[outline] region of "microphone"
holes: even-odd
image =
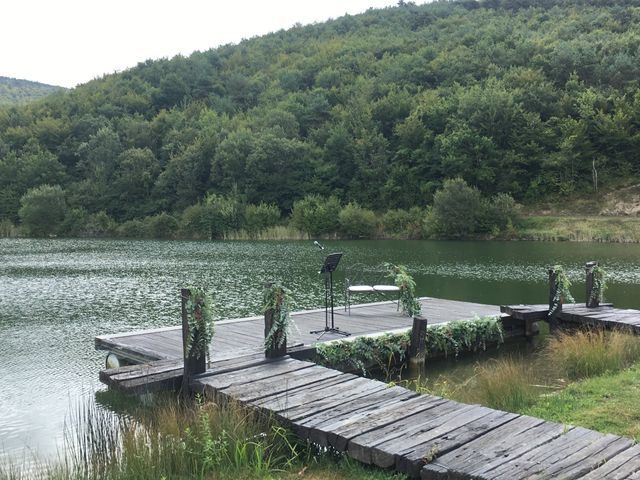
[[[324,246],[321,245],[318,241],[314,241],[314,245],[316,245],[319,249],[324,250]]]

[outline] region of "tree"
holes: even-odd
[[[338,217],[339,221],[341,235],[346,238],[358,239],[363,238],[367,239],[373,237],[377,228],[377,220],[373,211],[361,207],[354,203],[348,203],[340,212]]]
[[[340,200],[333,196],[326,198],[316,195],[309,195],[304,198],[295,202],[293,206],[291,217],[291,222],[293,226],[306,233],[311,237],[316,237],[333,233],[337,231],[339,226],[338,218],[341,208]]]
[[[67,211],[67,206],[63,189],[58,185],[41,185],[41,186],[31,189],[20,199],[21,207],[18,213],[23,227],[31,236],[40,237],[48,236],[57,234],[64,219]]]
[[[244,212],[244,227],[251,238],[256,238],[259,233],[276,224],[280,219],[280,211],[276,205],[261,203],[257,205],[247,205]]]
[[[461,177],[445,181],[441,190],[437,191],[434,197],[431,213],[433,219],[435,232],[441,236],[453,238],[464,237],[476,233],[482,216],[483,209],[481,193],[477,188],[469,186]]]

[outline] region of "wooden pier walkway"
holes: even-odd
[[[592,308],[588,308],[583,304],[564,304],[561,309],[556,315],[558,320],[563,323],[589,327],[603,327],[609,329],[618,329],[640,334],[640,310],[614,308],[612,304],[605,304]],[[531,321],[546,320],[549,312],[549,305],[516,305],[502,306],[500,311],[516,319],[524,321]]]
[[[619,479],[640,480],[640,448],[631,439],[475,405],[468,405],[345,373],[288,356],[269,360],[263,352],[263,316],[218,322],[212,347],[213,359],[205,372],[192,378],[189,387],[216,401],[234,401],[274,417],[301,437],[322,446],[334,448],[364,463],[395,470],[412,478],[443,480],[447,479]],[[148,391],[150,385],[178,385],[183,371],[181,329],[174,327],[141,332],[98,337],[95,347],[108,349],[132,360],[148,363],[100,372],[102,382],[129,391]],[[399,314],[393,302],[352,306],[352,314],[336,316],[337,326],[358,335],[410,329],[412,320]],[[633,328],[640,326],[640,311],[620,310],[605,305],[596,309],[565,305],[561,317],[564,321]],[[424,314],[433,323],[498,314],[498,306],[426,298],[421,300]],[[310,349],[315,343],[345,338],[331,333],[320,338],[307,332],[324,327],[324,309],[291,314],[297,326],[289,342]],[[503,306],[504,321],[526,326],[547,316],[547,306]]]
[[[95,340],[96,348],[114,352],[120,357],[134,363],[141,363],[158,360],[182,359],[182,331],[180,326],[99,336]],[[335,326],[356,336],[412,328],[412,319],[401,314],[394,302],[378,302],[369,304],[353,305],[349,316],[341,306],[335,309]],[[263,350],[264,336],[264,316],[256,316],[244,318],[224,320],[216,322],[216,330],[210,350],[212,360],[218,360],[232,358]],[[499,306],[424,297],[421,301],[423,314],[431,324],[490,315],[500,315]],[[345,337],[336,334],[328,333],[318,340],[319,335],[308,332],[324,328],[325,322],[325,309],[317,309],[290,314],[294,324],[290,332],[289,343],[292,347],[312,346],[319,342],[325,342]]]
[[[413,478],[445,480],[450,479],[636,479],[640,478],[640,447],[627,438],[551,422],[527,416],[504,412],[477,405],[468,405],[429,395],[420,395],[408,389],[322,367],[309,362],[284,357],[266,362],[263,358],[250,365],[247,358],[213,365],[206,373],[195,378],[191,387],[216,400],[232,400],[274,416],[300,436],[322,446],[331,447],[362,462],[396,470]]]

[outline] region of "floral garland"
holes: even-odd
[[[607,289],[606,274],[605,270],[599,266],[595,266],[592,271],[593,275],[593,282],[591,290],[589,294],[589,299],[590,303],[595,302],[602,303],[604,298],[604,293]]]
[[[572,303],[576,303],[570,291],[571,282],[562,265],[554,265],[551,270],[555,273],[556,277],[555,281],[556,283],[556,287],[555,294],[552,300],[550,309],[547,317],[552,317],[560,307],[562,301]]]
[[[209,358],[209,346],[214,334],[214,326],[212,302],[211,295],[202,288],[197,287],[193,287],[188,289],[190,293],[185,305],[189,330],[188,338],[186,340],[186,350],[189,355],[193,354],[198,359],[205,355]]]
[[[280,347],[285,344],[290,328],[290,308],[291,300],[289,290],[278,284],[271,284],[266,287],[263,293],[263,313],[273,309],[273,320],[271,328],[265,339],[264,345],[266,350],[274,349]]]
[[[399,296],[399,300],[402,310],[402,312],[411,317],[421,313],[421,306],[419,301],[415,296],[415,292],[416,284],[413,278],[408,272],[404,265],[396,265],[389,263],[385,263],[384,265],[388,272],[387,276],[394,279],[395,285],[400,288]]]

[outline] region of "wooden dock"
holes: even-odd
[[[108,350],[133,363],[141,363],[158,360],[182,359],[182,331],[180,326],[99,336],[95,340],[96,349]],[[224,320],[216,322],[216,330],[210,350],[212,360],[228,359],[262,351],[264,340],[264,316],[257,316],[244,318]],[[356,336],[386,332],[412,328],[412,319],[399,313],[395,302],[378,302],[352,306],[350,316],[340,307],[335,309],[335,326]],[[500,315],[499,306],[423,297],[421,301],[423,315],[427,318],[430,324],[440,323],[489,315]],[[344,338],[340,335],[329,333],[318,339],[319,335],[308,333],[313,330],[323,329],[325,322],[325,309],[317,309],[292,313],[293,326],[291,330],[288,343],[292,347],[312,346],[318,343]]]
[[[216,401],[234,401],[276,418],[302,438],[347,454],[358,461],[397,471],[413,478],[444,480],[449,479],[640,479],[640,447],[630,439],[476,405],[468,405],[345,373],[289,356],[266,359],[263,350],[263,316],[217,322],[212,350],[213,361],[203,373],[192,378],[189,387]],[[183,371],[181,328],[173,327],[140,332],[97,337],[96,347],[114,351],[126,358],[147,363],[100,372],[102,382],[127,391],[148,391],[151,386],[178,386]],[[336,325],[355,336],[410,329],[412,320],[399,314],[393,302],[354,306],[350,315],[336,315]],[[640,324],[640,311],[619,310],[607,305],[594,309],[568,305],[563,308],[564,321],[633,328]],[[423,313],[433,324],[499,313],[497,306],[423,298]],[[296,326],[291,333],[290,344],[310,349],[316,343],[345,338],[337,334],[317,335],[308,332],[324,327],[324,309],[291,314]],[[503,306],[503,322],[526,326],[547,316],[547,306]]]
[[[322,367],[309,362],[284,357],[270,362],[263,359],[250,366],[246,360],[236,359],[237,369],[229,362],[222,364],[214,363],[208,371],[193,380],[191,387],[218,401],[232,400],[274,416],[299,436],[322,446],[331,447],[365,463],[393,469],[412,478],[433,479],[581,479],[640,479],[640,447],[627,438],[474,405],[468,405],[429,395],[420,395],[404,388]]]
[[[560,323],[588,327],[599,327],[610,329],[622,330],[634,333],[640,334],[640,310],[614,308],[612,304],[604,304],[598,307],[588,308],[583,304],[564,304],[561,309],[557,312],[556,316]],[[549,305],[515,305],[501,306],[501,312],[519,320],[528,321],[546,320],[549,312]]]

